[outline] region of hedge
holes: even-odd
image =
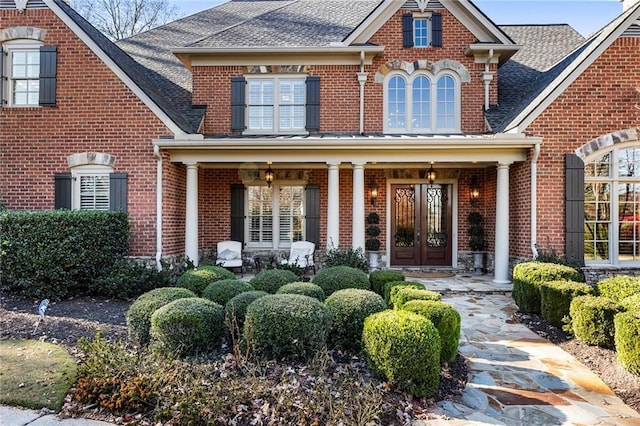
[[[616,277],[609,278],[599,281],[596,285],[597,295],[605,297],[619,302],[626,298],[635,294],[640,294],[640,277],[620,276]]]
[[[620,304],[628,311],[636,312],[640,312],[640,294],[636,294],[629,296],[620,301]]]
[[[92,282],[108,274],[114,267],[129,252],[129,224],[127,214],[120,212],[78,211],[57,210],[36,212],[0,212],[0,247],[3,253],[0,257],[0,271],[2,271],[2,289],[16,291],[33,298],[46,298],[54,300],[88,293],[88,289]]]
[[[203,292],[208,285],[217,281],[228,279],[235,279],[235,274],[232,272],[220,266],[203,266],[198,268],[185,271],[178,279],[175,286],[188,289],[194,292],[197,296],[201,296]]]
[[[534,262],[525,262],[515,266],[513,270],[513,288],[512,295],[521,312],[541,314],[541,306],[539,285],[544,282],[562,280],[582,282],[583,278],[580,272],[568,266],[550,263]]]
[[[421,288],[416,288],[405,286],[396,286],[391,289],[390,304],[393,305],[394,309],[399,309],[405,303],[412,300],[423,300],[440,301],[442,296],[439,293]]]
[[[260,298],[268,295],[268,293],[263,291],[247,291],[239,294],[231,299],[225,306],[225,320],[230,329],[237,328],[238,332],[242,330],[246,313],[248,306],[256,300]]]
[[[615,346],[617,354],[617,358],[620,363],[626,370],[635,375],[640,376],[640,312],[626,312],[617,314],[614,318],[615,332]]]
[[[365,319],[370,315],[382,311],[386,309],[386,304],[380,295],[372,291],[360,289],[344,289],[335,292],[326,299],[325,303],[331,312],[333,317],[333,323],[329,337],[329,342],[333,345],[338,346],[344,349],[355,351],[359,351],[361,347],[362,332]]]
[[[438,332],[432,322],[420,315],[407,311],[387,310],[372,315],[366,318],[363,330],[363,350],[368,363],[373,370],[382,373],[389,382],[417,397],[431,397],[437,392],[439,384],[441,343]]]
[[[385,302],[391,306],[391,302],[392,292],[395,297],[396,292],[402,288],[411,288],[419,290],[425,290],[424,284],[418,282],[410,281],[397,281],[395,282],[386,282],[384,285],[383,295]]]
[[[622,311],[624,308],[614,301],[604,297],[586,295],[584,296],[579,296],[573,299],[570,306],[570,312],[572,328],[574,334],[578,340],[591,345],[595,345],[606,348],[612,348],[615,346],[614,335],[615,333],[614,320],[615,315]]]
[[[406,280],[404,276],[401,271],[382,270],[378,270],[370,273],[369,278],[371,286],[371,290],[384,297],[384,284],[387,282],[402,281]]]
[[[569,316],[570,304],[574,297],[591,294],[593,289],[588,284],[571,281],[550,281],[542,283],[539,287],[541,298],[541,309],[542,317],[551,324],[557,327],[562,327],[564,318]]]
[[[313,279],[313,283],[321,287],[327,297],[336,291],[348,288],[357,288],[367,290],[369,289],[369,279],[366,273],[359,269],[348,266],[333,266],[323,268],[317,273]]]
[[[323,290],[320,286],[307,282],[295,282],[286,284],[277,290],[276,294],[299,294],[304,295],[315,298],[322,302],[326,298]]]
[[[255,290],[250,284],[244,281],[233,279],[226,279],[214,282],[208,285],[202,292],[202,297],[224,306],[234,297],[241,293]]]
[[[254,276],[254,278],[250,280],[250,284],[257,290],[264,291],[271,294],[275,294],[279,288],[288,283],[296,282],[298,279],[297,275],[293,272],[289,270],[279,269],[269,269],[260,272]]]

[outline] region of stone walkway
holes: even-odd
[[[511,285],[499,285],[491,282],[491,277],[478,277],[469,275],[443,279],[407,279],[424,283],[427,289],[442,292],[444,301],[456,307],[462,318],[462,332],[459,351],[469,360],[469,381],[461,397],[438,403],[436,414],[443,416],[443,420],[429,421],[428,425],[509,425],[518,426],[543,425],[640,425],[640,414],[623,403],[596,375],[559,347],[542,338],[511,318],[517,309],[510,295]]]

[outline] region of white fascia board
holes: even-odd
[[[607,28],[600,32],[590,46],[576,58],[570,66],[569,66],[540,93],[533,102],[505,127],[505,133],[523,133],[532,122],[537,118],[586,70],[613,44],[640,15],[640,4],[638,4],[632,13],[629,13],[626,19],[622,19],[623,15],[611,22]]]
[[[385,0],[364,20],[356,28],[343,42],[344,45],[360,44],[367,43],[370,38],[404,5],[405,0]]]
[[[128,76],[94,41],[63,11],[51,0],[43,0],[46,5],[66,24],[113,73],[147,106],[162,122],[174,135],[178,136],[187,134]]]
[[[466,28],[482,42],[494,42],[506,45],[514,45],[513,41],[508,38],[498,27],[467,0],[440,0],[441,4],[447,8]]]

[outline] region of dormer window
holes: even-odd
[[[431,47],[442,47],[442,15],[439,13],[409,13],[403,15],[403,48],[416,47],[420,48]]]

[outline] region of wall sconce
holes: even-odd
[[[266,171],[265,172],[265,180],[267,184],[268,187],[270,188],[274,180],[274,171],[270,168],[271,162],[268,162],[268,167]]]
[[[431,186],[435,181],[437,178],[437,173],[433,168],[433,162],[431,162],[431,166],[430,167],[427,171],[426,174],[426,178],[428,181]]]
[[[371,205],[376,206],[378,195],[378,187],[372,177],[369,187],[370,189],[370,199]]]
[[[470,186],[470,202],[471,206],[476,206],[478,202],[480,194],[480,188],[478,183],[477,176],[473,176]]]

